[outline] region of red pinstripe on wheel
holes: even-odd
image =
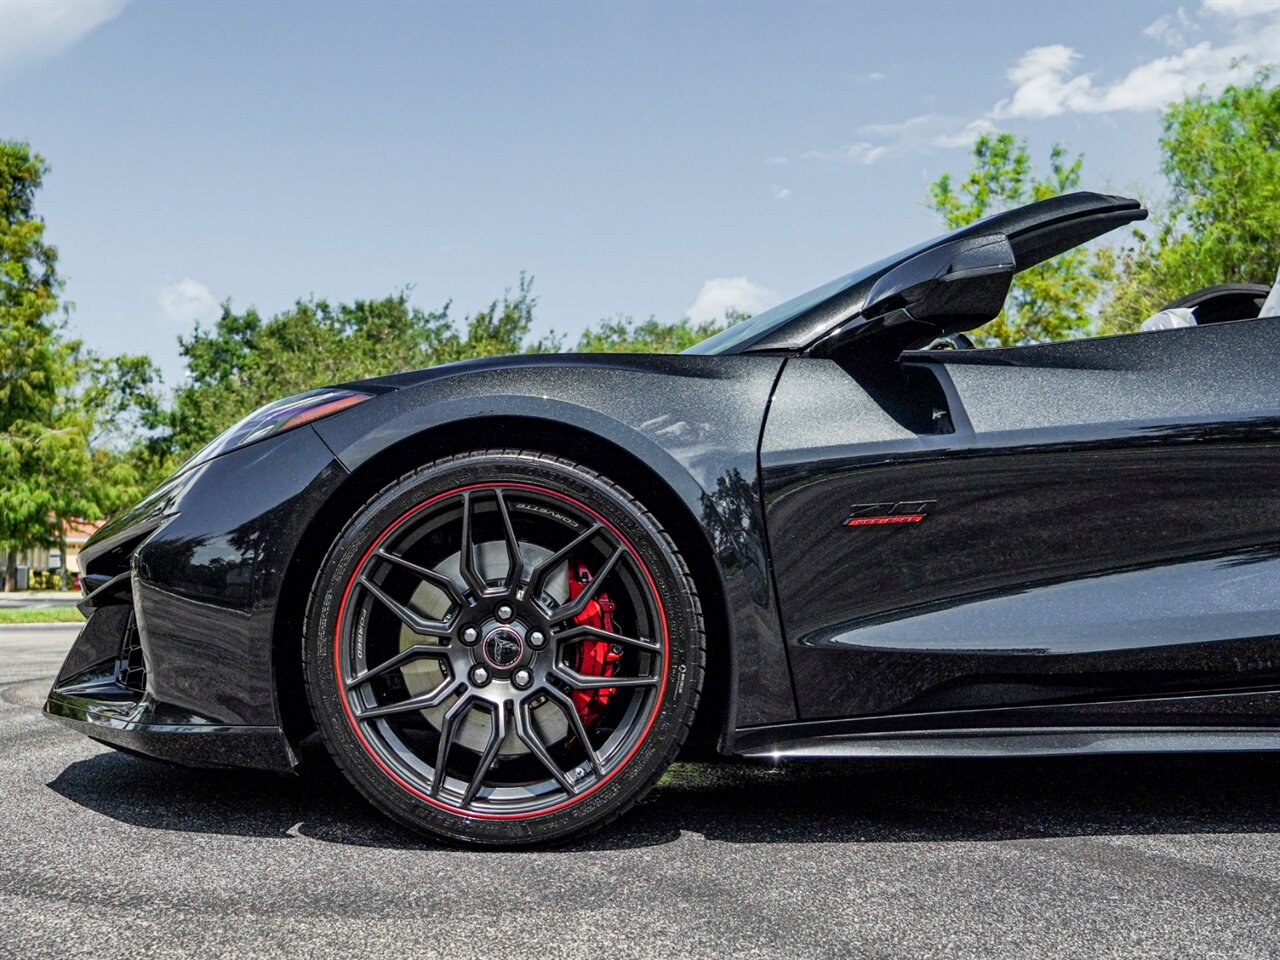
[[[595,511],[571,497],[538,485],[516,482],[493,482],[457,487],[434,496],[410,508],[381,532],[362,556],[345,588],[337,614],[334,642],[335,679],[339,696],[350,726],[366,752],[391,780],[410,794],[432,806],[469,818],[495,820],[519,820],[549,815],[581,801],[595,793],[623,770],[646,740],[661,707],[666,687],[666,676],[669,663],[669,641],[667,620],[661,598],[649,569],[630,542],[616,527]],[[350,706],[347,695],[342,688],[343,643],[342,634],[347,605],[359,574],[374,551],[403,523],[424,509],[442,500],[469,491],[495,488],[520,489],[561,500],[593,518],[613,534],[632,557],[645,577],[658,610],[663,648],[662,673],[657,696],[643,730],[633,747],[616,767],[589,789],[545,810],[505,814],[473,811],[454,806],[424,793],[407,782],[379,757],[364,736]]]

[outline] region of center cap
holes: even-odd
[[[486,636],[482,645],[483,657],[494,667],[500,669],[509,668],[519,661],[524,651],[524,641],[516,631],[507,627],[497,627]]]

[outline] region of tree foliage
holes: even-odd
[[[44,239],[44,222],[34,213],[35,197],[49,168],[44,160],[23,143],[0,141],[0,322],[0,430],[7,431],[13,424],[39,419],[54,397],[64,378],[66,348],[56,341],[58,297],[61,287],[57,272],[57,250]]]
[[[975,338],[984,345],[1011,345],[1083,336],[1090,330],[1091,314],[1113,270],[1109,252],[1077,248],[1016,275],[1003,313],[979,332]],[[981,136],[974,144],[972,169],[958,185],[946,173],[931,185],[929,204],[941,217],[947,229],[958,229],[993,214],[1079,188],[1084,156],[1070,157],[1060,144],[1051,149],[1047,173],[1036,174],[1026,142],[1007,133]]]
[[[596,326],[583,332],[575,351],[585,353],[678,353],[721,331],[727,326],[748,318],[748,315],[729,309],[723,321],[694,321],[686,317],[674,323],[664,323],[653,317],[639,324],[627,316],[603,320]]]
[[[180,348],[187,365],[188,380],[177,389],[165,440],[172,457],[183,458],[249,412],[270,401],[319,386],[416,369],[467,358],[559,350],[562,341],[554,335],[530,340],[535,304],[531,280],[521,277],[517,288],[456,324],[450,316],[450,303],[430,313],[411,304],[407,291],[376,300],[337,305],[325,300],[298,301],[290,310],[266,319],[253,309],[237,314],[229,302],[223,305],[222,315],[211,328],[198,328],[190,337],[180,338]]]
[[[1170,105],[1162,115],[1161,168],[1169,189],[1152,220],[1138,227],[1120,248],[1077,248],[1016,276],[1005,313],[978,334],[984,344],[1013,344],[1134,330],[1146,318],[1180,296],[1206,286],[1232,282],[1271,283],[1280,262],[1280,92],[1271,70],[1260,70],[1250,83],[1230,86],[1214,97],[1203,91]],[[932,184],[929,203],[949,228],[958,228],[992,213],[1079,187],[1082,157],[1070,160],[1061,146],[1054,146],[1045,175],[1035,175],[1026,143],[1008,134],[981,137],[974,146],[971,171],[958,186],[948,174]]]
[[[99,358],[66,335],[66,312],[60,308],[56,249],[45,240],[43,220],[35,213],[35,200],[49,166],[24,143],[0,140],[0,362],[0,550],[5,556],[5,582],[11,585],[18,550],[56,544],[68,518],[99,518],[139,494],[145,481],[109,441],[142,395],[154,402],[155,366],[143,357]],[[95,437],[103,441],[97,448],[90,445]]]
[[[1162,169],[1169,186],[1168,206],[1147,226],[1136,231],[1132,241],[1119,256],[1121,279],[1103,313],[1103,329],[1110,333],[1130,330],[1170,301],[1204,286],[1233,282],[1271,283],[1280,264],[1280,86],[1272,85],[1272,74],[1261,70],[1248,85],[1229,86],[1215,98],[1202,93],[1170,106],[1163,116]]]
[[[377,300],[338,304],[323,300],[298,301],[289,311],[265,319],[253,308],[239,314],[226,302],[216,324],[179,340],[188,380],[177,389],[171,411],[152,420],[164,426],[150,448],[164,450],[159,460],[168,469],[252,410],[279,397],[330,384],[428,367],[457,360],[514,354],[559,352],[564,340],[554,333],[536,339],[532,335],[536,302],[531,279],[522,276],[515,289],[458,322],[451,317],[451,303],[431,312],[412,305],[407,291]],[[580,352],[677,352],[723,328],[723,323],[681,321],[667,324],[652,318],[640,324],[621,318],[604,321],[583,333],[576,348]],[[741,315],[729,314],[726,323],[741,319]]]
[[[4,141],[0,143],[0,201],[3,205],[0,223],[0,546],[6,554],[6,578],[11,577],[17,550],[48,541],[54,532],[51,517],[61,505],[58,487],[49,484],[50,475],[81,473],[84,443],[59,416],[59,400],[74,379],[70,362],[76,348],[59,338],[57,251],[45,241],[43,221],[35,214],[35,198],[49,167],[23,143]]]

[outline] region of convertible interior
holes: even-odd
[[[1162,307],[1160,313],[1178,310],[1188,310],[1194,313],[1194,325],[1201,326],[1210,324],[1255,319],[1280,312],[1280,277],[1274,286],[1254,283],[1232,283],[1207,286],[1180,297]],[[978,348],[972,338],[963,332],[940,337],[932,341],[926,349],[933,350],[969,350]]]

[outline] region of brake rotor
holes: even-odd
[[[438,659],[423,658],[409,661],[399,668],[409,696],[416,696],[437,688],[445,678],[445,671]],[[486,583],[497,583],[505,579],[509,569],[509,558],[505,541],[491,541],[477,544],[475,550],[475,568]],[[559,743],[569,735],[569,722],[563,711],[555,703],[546,700],[532,706],[531,715],[544,743]],[[458,729],[455,742],[478,753],[483,752],[491,734],[490,721],[471,710]],[[438,588],[424,581],[416,589],[409,604],[426,616],[442,620],[450,608],[449,598]],[[547,607],[555,608],[570,598],[567,561],[546,578],[542,598]],[[551,555],[553,551],[521,541],[519,548],[526,569],[531,569]],[[434,571],[449,577],[461,588],[465,587],[460,570],[460,554],[455,553],[436,566]],[[525,755],[529,752],[511,725],[499,750],[499,756]],[[454,702],[450,700],[436,707],[419,712],[434,729],[439,731],[445,715]],[[422,643],[423,637],[402,625],[398,639],[401,651]]]

